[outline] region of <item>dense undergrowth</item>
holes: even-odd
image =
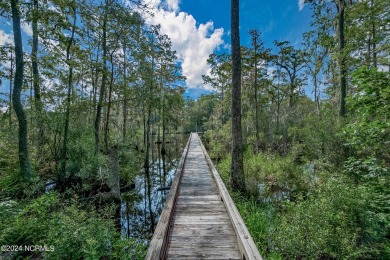
[[[281,153],[272,149],[271,145],[266,144],[264,149],[257,153],[252,150],[253,140],[249,132],[246,137],[244,161],[247,194],[241,194],[231,191],[232,196],[262,256],[268,259],[390,259],[390,233],[389,152],[389,130],[388,115],[389,101],[388,74],[372,70],[362,69],[353,75],[360,92],[349,99],[350,118],[339,119],[327,102],[323,102],[321,115],[311,114],[305,115],[301,123],[287,128],[288,153]],[[216,161],[218,170],[224,180],[228,185],[230,172],[229,139],[229,127],[223,127],[218,130],[210,130],[204,134],[210,154]],[[362,93],[372,93],[369,97]]]
[[[366,185],[358,186],[351,182],[341,174],[323,173],[318,179],[319,183],[310,185],[310,176],[293,179],[291,183],[287,183],[282,179],[278,179],[278,174],[282,175],[288,165],[291,165],[291,172],[297,169],[290,163],[289,158],[284,159],[279,158],[275,165],[273,159],[264,159],[263,155],[246,154],[245,161],[246,167],[252,169],[246,171],[247,183],[261,183],[262,175],[266,176],[263,180],[272,179],[272,183],[266,182],[266,191],[257,196],[252,192],[250,196],[231,192],[232,196],[255,242],[263,256],[272,259],[298,258],[311,259],[343,259],[347,258],[354,259],[366,258],[375,259],[389,259],[389,244],[386,238],[388,227],[388,217],[380,210],[375,212],[375,200],[382,199],[374,194],[372,188]],[[218,165],[218,169],[223,178],[227,183],[230,166],[230,159],[226,158]],[[278,194],[272,187],[279,184],[283,184],[287,190],[291,186],[291,193],[284,195]],[[249,177],[257,170],[258,182]]]
[[[61,199],[61,195],[56,192],[50,192],[32,200],[26,201],[19,201],[11,200],[0,202],[0,227],[1,231],[0,241],[2,245],[21,245],[19,252],[11,253],[7,256],[15,258],[32,259],[36,258],[55,259],[142,259],[145,251],[145,246],[133,239],[127,238],[121,238],[115,227],[114,221],[110,216],[114,215],[115,211],[114,207],[108,206],[98,212],[91,206],[83,205],[84,209],[75,199],[70,200],[67,204]],[[38,250],[34,253],[28,252],[24,249],[24,245],[32,245],[47,246],[46,250]]]
[[[1,257],[12,259],[126,259],[144,259],[147,247],[146,241],[126,237],[121,235],[117,225],[116,212],[117,205],[115,203],[97,207],[89,201],[84,201],[75,195],[63,194],[53,191],[31,198],[26,197],[21,199],[3,198],[0,203],[0,245],[18,246],[16,250],[3,250]],[[28,251],[23,247],[31,245],[36,246],[47,246],[45,250],[36,249],[35,252]],[[8,253],[4,251],[13,251]]]
[[[72,145],[69,149],[77,149],[78,152],[72,150],[69,169],[74,169],[74,175],[69,175],[68,180],[72,183],[65,191],[60,192],[50,184],[52,176],[50,165],[43,167],[39,175],[30,180],[23,179],[18,173],[17,160],[15,148],[10,141],[2,143],[4,149],[0,149],[0,169],[1,173],[0,184],[0,245],[17,246],[16,248],[1,250],[0,259],[144,259],[147,247],[147,243],[142,239],[129,238],[121,235],[117,212],[118,204],[107,202],[102,203],[98,196],[100,192],[105,192],[108,175],[108,162],[103,158],[99,158],[90,152],[88,139],[78,139],[77,144]],[[120,163],[125,162],[121,168],[121,177],[123,185],[132,181],[140,167],[139,156],[136,152],[129,150],[120,153]],[[34,248],[30,251],[25,250],[25,246],[46,246],[45,249]],[[2,138],[6,140],[13,137],[6,135],[4,130]],[[98,171],[95,169],[99,169],[100,175],[91,174]],[[49,159],[45,157],[44,163]]]

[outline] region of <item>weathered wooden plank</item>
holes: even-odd
[[[222,201],[202,149],[199,137],[194,133],[193,138],[182,178],[170,235],[170,242],[168,246],[167,255],[167,259],[242,259],[238,249],[236,235],[225,207]]]
[[[219,235],[199,236],[171,236],[170,238],[170,242],[174,242],[191,243],[212,243],[216,241],[219,243],[222,240],[227,243],[231,243],[234,242],[236,246],[237,244],[236,238],[235,234],[229,235],[225,234],[227,235]]]
[[[182,187],[179,193],[179,194],[184,195],[192,195],[186,193],[193,193],[197,194],[202,195],[219,194],[213,189],[205,187],[201,188],[193,187]]]
[[[181,219],[179,220],[175,219],[175,223],[180,224],[209,224],[218,225],[220,224],[227,225],[231,223],[231,220],[229,219],[225,219],[217,220],[219,219],[207,220],[191,220]]]
[[[236,236],[235,232],[232,226],[233,225],[220,224],[214,225],[216,224],[175,224],[172,228],[171,233],[171,237],[190,236],[210,236],[227,235]]]
[[[220,241],[214,241],[212,242],[201,242],[197,243],[195,242],[191,243],[191,242],[184,243],[180,242],[170,243],[169,250],[174,251],[191,251],[202,250],[202,252],[208,252],[206,251],[215,252],[221,251],[226,252],[226,250],[234,250],[239,252],[238,249],[237,241],[233,241],[225,243],[222,244]]]
[[[223,204],[219,205],[209,204],[207,205],[194,204],[190,205],[177,205],[177,207],[175,211],[177,215],[182,214],[186,215],[189,214],[195,215],[198,214],[202,214],[206,215],[211,214],[226,214],[226,209],[225,209]]]
[[[244,255],[248,259],[262,259],[260,258],[252,258],[253,253],[245,253],[244,251],[248,249],[238,233],[243,231],[240,225],[244,225],[237,217],[234,213],[229,212],[232,201],[226,202],[226,194],[224,194],[223,189],[227,192],[225,187],[220,184],[216,178],[216,171],[201,142],[198,135],[193,133],[190,138],[186,148],[185,164],[178,166],[182,168],[180,177],[176,187],[172,186],[170,193],[171,195],[173,187],[176,189],[174,198],[175,205],[170,207],[171,211],[168,218],[164,214],[165,208],[160,218],[165,226],[165,239],[160,239],[158,242],[161,248],[167,243],[166,252],[161,251],[148,258],[150,249],[149,247],[147,259],[160,259],[164,254],[166,259],[242,259]],[[155,233],[154,238],[159,227],[158,225]],[[169,236],[169,243],[166,239]],[[168,196],[167,204],[170,198]],[[169,228],[166,228],[170,222]]]
[[[231,259],[242,259],[238,251],[233,249],[216,250],[212,249],[210,250],[206,250],[203,248],[189,248],[186,250],[169,249],[167,250],[168,259],[186,259],[190,257],[192,257],[196,259],[222,259],[226,260]]]
[[[185,190],[181,190],[180,195],[191,195],[195,196],[202,195],[206,195],[210,194],[211,190],[205,189],[197,189],[199,190],[193,189],[183,189]]]
[[[189,138],[186,146],[184,150],[176,171],[176,175],[172,183],[171,188],[169,193],[162,213],[161,214],[160,218],[149,246],[147,254],[145,259],[149,260],[153,260],[160,259],[164,252],[163,251],[166,245],[168,237],[168,233],[170,222],[173,212],[172,212],[177,194],[181,176],[183,173],[186,157],[188,153],[191,141],[192,133]]]
[[[178,205],[176,206],[176,210],[186,210],[197,209],[211,211],[214,209],[218,210],[222,210],[226,213],[226,209],[223,203],[219,204],[211,204],[213,205],[207,204],[186,204]]]
[[[208,258],[201,258],[194,256],[182,256],[168,255],[168,259],[189,260],[195,260],[204,259],[221,260],[227,260],[224,258],[220,258],[216,256],[211,256]],[[242,260],[241,256],[240,258],[230,258],[228,259],[235,260]]]
[[[211,204],[218,205],[223,203],[220,201],[209,201],[193,200],[185,200],[181,199],[177,201],[177,205],[191,205],[195,204],[206,205],[204,204],[208,205]]]
[[[179,256],[173,255],[169,255],[168,254],[167,259],[172,259],[189,260],[197,260],[201,259],[208,260],[206,259],[215,260],[242,260],[242,258],[234,258],[230,257],[228,258],[221,258],[216,256],[212,256],[200,258],[196,256],[187,256],[177,255]]]
[[[221,196],[226,207],[234,228],[237,234],[238,244],[241,253],[246,257],[244,258],[250,260],[255,259],[259,260],[263,258],[258,251],[256,246],[239,213],[226,188],[210,158],[202,143],[201,142],[201,146],[210,169],[212,173],[219,190]],[[198,136],[194,138],[199,138]]]
[[[226,213],[225,211],[221,210],[216,211],[204,210],[186,210],[188,211],[182,210],[176,210],[175,212],[175,216],[208,216],[221,215],[225,215]]]
[[[225,214],[212,215],[206,216],[200,216],[188,215],[186,216],[174,214],[174,220],[177,221],[183,221],[181,220],[190,221],[200,221],[205,220],[203,221],[212,220],[230,220],[229,216]],[[177,223],[176,221],[175,223]]]
[[[180,256],[171,255],[166,256],[169,257],[166,259],[172,259],[189,260],[197,260],[201,259],[220,260],[228,260],[224,258],[220,258],[216,256],[213,256],[200,258],[196,256],[184,256],[178,255]],[[242,258],[231,258],[231,257],[227,259],[230,260],[242,260]]]
[[[180,199],[189,200],[193,199],[208,200],[217,200],[221,201],[221,199],[219,195],[215,194],[216,195],[197,195],[199,196],[184,195],[180,196]]]

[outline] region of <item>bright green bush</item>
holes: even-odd
[[[211,158],[216,158],[220,159],[224,158],[230,153],[231,145],[231,137],[230,139],[231,131],[231,123],[229,120],[229,122],[223,125],[220,129],[208,130],[204,133],[203,138],[205,142],[206,148]]]
[[[328,105],[324,105],[321,110],[321,114],[319,115],[313,113],[309,113],[305,115],[301,126],[291,127],[288,130],[289,137],[293,143],[293,148],[300,148],[300,155],[303,160],[311,161],[316,160],[329,161],[334,164],[340,164],[345,157],[344,152],[343,140],[339,133],[342,126],[342,122],[335,112]]]
[[[340,178],[331,178],[326,182],[313,195],[306,199],[302,199],[296,202],[286,203],[287,210],[281,217],[272,238],[275,244],[274,250],[289,258],[317,259],[322,258],[353,259],[364,258],[379,259],[385,256],[385,249],[388,243],[382,239],[381,243],[375,243],[366,240],[367,233],[375,232],[380,220],[372,216],[369,211],[369,205],[371,196],[370,191],[363,187],[356,186],[344,181]]]
[[[26,205],[12,201],[0,204],[0,210],[5,213],[0,215],[0,226],[2,230],[0,234],[0,244],[5,245],[41,245],[54,246],[54,251],[50,252],[39,252],[31,253],[21,252],[15,253],[14,257],[20,256],[25,257],[41,257],[48,259],[111,259],[115,256],[121,259],[142,259],[145,253],[146,248],[144,244],[131,239],[122,239],[114,224],[113,220],[99,214],[94,210],[83,210],[76,202],[68,203],[64,203],[57,193],[49,193],[30,201]],[[107,216],[113,215],[110,209],[106,207],[105,211]]]
[[[369,155],[384,159],[388,161],[390,158],[390,124],[389,120],[390,110],[390,74],[387,72],[381,72],[373,68],[362,67],[353,74],[353,83],[357,88],[356,93],[348,98],[348,107],[354,117],[350,117],[350,121],[344,129],[344,136],[347,141],[348,146],[354,149],[358,155]]]
[[[257,247],[262,255],[266,255],[269,247],[269,238],[271,234],[272,230],[272,226],[277,222],[275,218],[271,218],[273,209],[267,205],[260,205],[253,197],[249,198],[243,196],[238,193],[234,192],[230,192],[230,196],[231,195],[252,237],[255,242]]]
[[[294,147],[288,156],[282,157],[277,155],[260,153],[256,154],[247,151],[244,156],[247,191],[253,196],[249,197],[231,192],[233,198],[252,236],[262,255],[270,259],[319,259],[323,258],[350,259],[368,258],[373,259],[387,259],[389,255],[389,243],[386,238],[389,228],[389,205],[390,197],[386,191],[389,184],[385,177],[386,169],[378,165],[377,161],[357,162],[347,162],[343,176],[327,171],[334,168],[323,165],[317,168],[314,175],[307,170],[305,165],[295,165]],[[228,184],[231,158],[227,157],[218,164],[218,171],[224,181]],[[356,184],[349,171],[359,170],[354,174],[367,176],[365,185]],[[273,198],[271,194],[284,189],[290,190],[290,196]],[[259,194],[258,184],[263,184],[266,188],[264,193]],[[376,185],[369,185],[368,179],[376,182]]]
[[[294,165],[294,157],[292,156],[282,157],[278,155],[261,153],[253,154],[250,150],[244,153],[244,157],[245,165],[244,163],[247,192],[255,196],[259,196],[259,184],[263,184],[265,189],[261,195],[262,199],[266,198],[271,199],[275,193],[282,192],[290,193],[295,196],[300,193],[305,192],[309,189],[311,175],[304,171],[302,167]],[[231,158],[228,156],[218,164],[219,172],[224,180],[228,180],[230,172],[230,166]]]

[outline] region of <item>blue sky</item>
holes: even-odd
[[[271,46],[275,39],[280,41],[287,40],[293,43],[302,41],[302,33],[308,30],[311,18],[311,14],[308,5],[299,11],[299,2],[296,0],[274,0],[270,1],[248,0],[240,0],[240,26],[241,44],[246,45],[250,44],[250,38],[248,32],[251,29],[258,29],[262,34],[264,42],[267,46]],[[230,32],[230,1],[226,0],[199,0],[195,1],[187,0],[182,0],[179,5],[180,10],[187,13],[192,14],[198,23],[204,23],[212,20],[215,28],[224,28],[224,32]],[[230,43],[230,36],[226,33],[223,38],[225,42]]]
[[[161,34],[167,34],[171,39],[173,47],[177,52],[180,59],[183,73],[187,78],[186,84],[187,88],[185,96],[196,98],[202,94],[210,93],[212,89],[208,86],[203,85],[202,75],[210,72],[206,61],[209,55],[214,51],[218,52],[229,51],[230,45],[230,0],[142,0],[155,9],[153,17],[146,17],[147,23],[152,24],[161,24]],[[250,0],[240,0],[240,26],[241,44],[249,46],[251,41],[248,33],[249,29],[257,29],[261,32],[263,41],[267,48],[273,48],[273,40],[284,41],[289,41],[294,45],[299,46],[302,40],[302,33],[309,30],[311,15],[309,6],[303,6],[303,0],[274,0],[270,1]],[[12,42],[12,23],[0,18],[0,46]],[[22,23],[23,38],[25,43],[31,38],[31,25]],[[3,86],[0,92],[5,92],[3,87],[9,84],[3,80]],[[31,49],[25,45],[25,51]]]
[[[270,1],[248,0],[240,0],[240,30],[241,44],[250,46],[250,37],[248,31],[251,29],[257,29],[261,32],[263,41],[267,48],[273,48],[273,40],[284,41],[289,41],[296,46],[300,45],[302,41],[302,34],[310,29],[311,13],[309,6],[303,6],[302,1],[294,0],[276,0]],[[179,10],[190,14],[197,20],[197,25],[212,21],[215,29],[220,28],[225,29],[222,38],[225,44],[230,44],[230,1],[226,0],[199,0],[195,1],[187,0],[183,0],[179,2]],[[198,88],[190,88],[186,91],[188,96],[195,98],[204,93],[209,92]],[[224,51],[224,48],[220,46],[220,51]]]

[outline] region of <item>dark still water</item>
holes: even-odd
[[[175,172],[183,150],[188,139],[189,135],[177,135],[168,139],[170,141],[164,145],[164,149],[162,149],[163,146],[154,142],[151,146],[150,163],[150,167],[141,169],[140,173],[135,179],[135,189],[122,194],[121,211],[121,231],[123,236],[131,237],[146,241],[151,239],[154,230],[156,226],[163,208],[171,184],[175,176]]]

